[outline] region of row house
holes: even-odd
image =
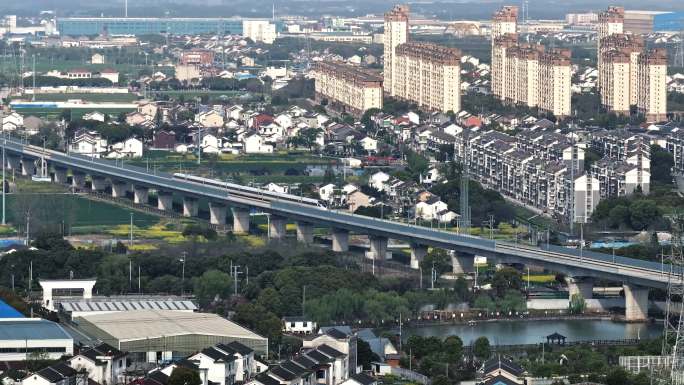
[[[546,212],[556,217],[570,219],[581,222],[587,221],[601,197],[593,191],[598,188],[598,180],[588,175],[589,183],[582,179],[583,173],[579,163],[575,161],[575,174],[571,173],[573,150],[577,159],[578,145],[567,147],[567,140],[551,133],[545,139],[536,133],[514,137],[495,131],[480,131],[466,129],[455,137],[455,160],[466,165],[471,177],[486,187],[497,191],[506,197],[520,203]]]
[[[303,349],[302,353],[290,360],[285,361],[263,373],[258,375],[246,384],[249,385],[337,385],[348,379],[349,375],[349,359],[348,355],[328,345],[324,344],[312,349]]]
[[[591,174],[599,180],[600,192],[602,198],[614,197],[630,195],[639,190],[644,194],[648,194],[650,190],[650,172],[640,169],[637,165],[629,163],[625,161],[613,161],[605,158],[592,164],[591,170]]]
[[[673,172],[677,174],[684,174],[684,131],[678,130],[674,132],[667,136],[666,143],[666,148],[673,156],[674,161]]]

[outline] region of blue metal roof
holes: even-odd
[[[24,318],[24,315],[12,307],[2,300],[0,298],[0,318]]]
[[[61,325],[51,321],[35,318],[36,319],[25,318],[23,319],[0,319],[0,341],[5,340],[23,340],[46,339],[72,339],[72,337],[63,329]]]

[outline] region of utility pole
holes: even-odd
[[[202,129],[200,126],[198,129],[198,157],[197,164],[199,165],[201,164],[202,140]]]
[[[185,268],[186,258],[187,252],[183,251],[181,260],[180,261],[182,264],[182,271],[181,290],[181,298],[184,294],[184,286],[185,272]]]
[[[302,316],[306,315],[305,314],[305,310],[306,294],[306,285],[303,285],[302,300]]]
[[[234,270],[234,295],[238,296],[237,295],[238,283],[238,278],[240,273],[239,268],[241,266],[237,265],[235,265],[233,266]]]
[[[133,242],[133,212],[131,212],[130,214],[130,218],[129,235],[129,247],[132,246]]]
[[[6,143],[6,138],[4,132],[3,134],[2,157],[2,184],[3,182],[2,189],[2,226],[6,225],[6,187],[5,189],[6,181],[6,155],[5,151]]]

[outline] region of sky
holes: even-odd
[[[380,14],[397,2],[385,0],[129,0],[129,16],[187,16],[191,17],[218,16],[270,17],[275,4],[276,14],[295,14],[315,17],[323,15],[358,16],[371,13]],[[22,16],[35,15],[42,10],[57,10],[59,16],[123,16],[123,0],[21,0],[0,0],[0,14],[16,14]],[[618,2],[603,0],[530,0],[529,10],[530,18],[537,19],[562,19],[566,13],[605,9],[609,5],[621,5],[628,9],[672,11],[684,11],[684,0],[627,0]],[[420,1],[413,4],[409,2],[413,11],[432,17],[443,19],[488,19],[493,11],[502,5],[520,5],[521,1],[478,0],[452,0],[450,1]]]

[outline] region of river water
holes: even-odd
[[[646,339],[655,338],[662,334],[662,323],[621,323],[608,320],[586,320],[547,320],[533,321],[529,320],[511,321],[479,322],[473,325],[464,324],[423,326],[412,328],[404,328],[403,333],[404,339],[412,335],[446,337],[452,335],[458,335],[466,346],[481,336],[487,337],[492,345],[505,345],[536,344],[546,341],[546,336],[556,332],[567,337],[567,342],[578,341],[603,340],[613,340],[639,338]]]

